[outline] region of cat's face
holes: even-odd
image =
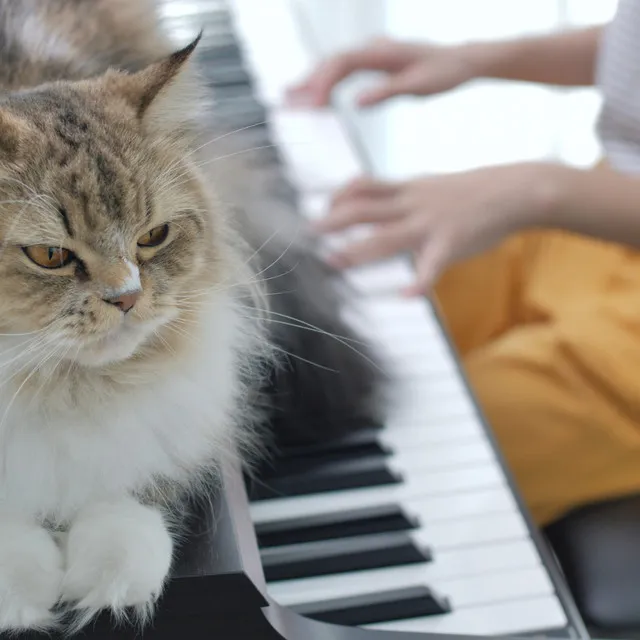
[[[60,356],[93,366],[128,358],[163,325],[176,319],[182,311],[192,309],[198,298],[197,290],[213,286],[216,268],[211,239],[213,233],[209,205],[183,146],[147,118],[160,118],[149,108],[176,71],[175,67],[148,71],[137,78],[112,75],[92,82],[56,85],[8,97],[0,106],[0,328],[4,334],[40,332],[54,343]]]

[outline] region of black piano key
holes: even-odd
[[[218,104],[223,103],[228,100],[247,99],[252,97],[253,93],[253,86],[250,84],[223,84],[219,85],[213,85],[213,93],[215,101]]]
[[[407,515],[399,505],[388,504],[346,512],[337,512],[305,518],[294,518],[265,523],[258,523],[255,528],[259,546],[263,548],[359,536],[410,530],[420,526],[417,520]]]
[[[279,475],[273,475],[269,478],[261,477],[260,482],[255,484],[251,491],[251,499],[255,501],[281,497],[338,491],[357,488],[397,484],[402,483],[402,477],[387,466],[385,458],[379,455],[367,458],[345,460],[302,470],[298,473]]]
[[[268,548],[261,551],[262,564],[267,582],[336,574],[348,572],[428,562],[432,559],[430,550],[419,548],[409,535],[401,533],[355,537],[350,539]]]
[[[266,109],[254,100],[242,97],[234,99],[228,99],[216,105],[216,114],[226,122],[231,123],[238,127],[245,127],[267,122],[267,114]]]
[[[233,41],[225,41],[223,42],[214,42],[207,46],[200,49],[196,54],[200,58],[209,60],[218,64],[239,64],[244,66],[242,52],[237,42]],[[212,69],[208,67],[204,69],[205,75],[209,75]]]
[[[348,449],[341,451],[329,451],[311,456],[292,456],[278,457],[272,461],[271,465],[263,470],[263,478],[268,483],[271,478],[292,475],[302,473],[306,474],[313,470],[333,467],[339,463],[352,464],[358,460],[370,459],[383,460],[391,455],[393,451],[376,442],[358,448]]]
[[[283,446],[279,452],[280,457],[314,457],[320,455],[342,454],[346,452],[353,452],[354,456],[359,456],[364,451],[369,451],[382,450],[383,448],[378,439],[382,428],[376,426],[373,426],[352,432],[343,437],[308,445]]]
[[[307,603],[290,607],[295,613],[305,617],[332,624],[347,626],[359,626],[399,620],[445,614],[451,612],[451,606],[447,599],[435,594],[427,587],[413,587],[320,602]]]
[[[169,20],[161,18],[160,24],[164,26],[176,42],[176,44],[184,46],[193,40],[202,32],[199,48],[202,51],[225,45],[236,45],[242,58],[242,53],[237,40],[231,30],[231,24],[229,20],[223,17],[218,21],[213,15],[210,19],[203,20],[188,16],[174,17]]]
[[[227,64],[221,64],[215,53],[207,51],[200,56],[200,61],[203,66],[212,67],[207,72],[207,82],[212,88],[228,86],[236,86],[251,85],[253,78],[242,65],[233,63]],[[260,104],[261,109],[265,110]]]

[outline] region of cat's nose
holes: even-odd
[[[105,298],[104,301],[118,307],[122,312],[126,313],[134,307],[142,292],[141,290],[133,290],[112,298]]]

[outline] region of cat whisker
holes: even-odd
[[[182,161],[192,156],[206,147],[223,139],[250,129],[256,127],[265,125],[268,122],[264,121],[263,122],[255,123],[217,136],[209,140],[203,144],[191,150],[185,154],[179,159],[170,164],[165,171],[160,174],[159,179],[162,179]],[[156,186],[156,182],[154,181],[154,186]]]
[[[265,249],[268,244],[279,234],[279,230],[274,230],[274,232],[248,257],[243,264],[247,265],[264,249]]]
[[[33,406],[38,395],[43,391],[47,384],[53,377],[57,369],[62,363],[65,357],[71,349],[73,345],[69,344],[66,348],[63,346],[55,349],[52,355],[60,355],[57,361],[50,370],[47,375],[43,376],[42,384],[38,388],[31,398],[30,401],[30,406]],[[41,370],[48,360],[45,360],[40,366]]]
[[[178,335],[187,339],[192,339],[193,337],[192,335],[178,327],[173,324],[169,324],[164,326],[164,328],[177,334]]]
[[[33,335],[49,330],[50,324],[44,327],[30,332],[18,333],[0,333],[0,337],[19,337]]]
[[[379,371],[383,372],[379,365],[365,354],[352,345],[351,342],[358,343],[358,341],[348,339],[326,331],[302,321],[295,321],[299,324],[276,319],[251,316],[245,316],[245,318],[253,320],[265,320],[270,323],[277,324],[303,330],[310,331],[324,335],[335,340],[350,350],[370,364]],[[286,317],[290,317],[283,314],[274,314]],[[273,312],[267,311],[267,313],[275,313]]]
[[[18,345],[5,350],[4,352],[0,353],[1,356],[25,345],[29,345],[18,354],[13,357],[9,360],[4,362],[0,361],[0,370],[4,369],[40,347],[47,342],[47,336],[38,336],[34,338],[24,341]]]
[[[245,282],[240,282],[222,286],[219,284],[206,288],[191,291],[176,297],[176,300],[192,300],[199,296],[204,296],[213,293],[223,293],[239,287],[244,288],[251,285],[257,285],[281,278],[292,273],[296,266],[295,264],[292,268],[282,273],[264,278],[252,279]],[[270,294],[262,294],[265,295],[272,295]]]
[[[295,238],[292,238],[287,245],[278,256],[278,257],[273,260],[270,264],[255,274],[255,277],[258,278],[259,277],[270,269],[274,267],[279,261],[283,259],[287,252],[290,250],[293,245]]]
[[[209,301],[197,299],[193,298],[176,298],[179,308],[186,310],[195,310],[202,309]],[[265,298],[271,298],[276,296],[296,294],[296,290],[285,290],[281,291],[266,292],[264,295]],[[239,300],[253,297],[249,294],[237,296]],[[199,293],[197,297],[203,297],[206,293],[210,293],[210,291]],[[258,307],[249,307],[253,309]]]
[[[156,337],[165,347],[172,355],[175,355],[175,351],[168,341],[163,337],[158,329],[155,329],[153,332],[154,337]]]
[[[194,167],[198,168],[198,169],[216,162],[247,153],[269,148],[275,148],[276,145],[270,144],[245,149],[214,158],[205,160],[198,163],[194,163]],[[168,189],[180,186],[184,182],[177,182],[182,178],[190,174],[190,170],[185,170],[167,182],[162,184],[159,189],[159,193],[163,193]]]
[[[301,323],[302,326],[322,332],[329,336],[350,342],[356,344],[365,345],[364,341],[329,333],[314,325],[292,316],[274,311],[269,309],[263,309],[262,311],[268,314],[277,316],[293,322]],[[247,309],[251,309],[251,307],[244,307]]]
[[[363,341],[345,337],[325,331],[318,327],[289,315],[280,313],[267,308],[259,308],[243,305],[239,306],[246,311],[259,314],[259,315],[250,315],[244,316],[248,319],[259,321],[266,321],[271,323],[319,333],[337,341],[354,352],[365,360],[379,370],[380,368],[374,361],[359,350],[354,345],[365,346]],[[194,308],[198,308],[198,304],[194,302],[195,298],[206,295],[208,291],[204,290],[191,295],[184,295],[177,298],[180,307],[185,309]],[[277,316],[277,319],[269,316]]]
[[[18,387],[8,403],[1,419],[0,420],[0,433],[4,439],[10,437],[11,433],[7,431],[4,427],[5,422],[15,401],[22,390],[29,381],[39,370],[42,365],[52,356],[52,352],[50,352],[40,360],[38,365],[34,366],[33,368]],[[7,466],[6,456],[8,447],[3,446],[3,470],[6,470]],[[37,360],[37,357],[31,361]],[[53,353],[56,353],[54,348]]]
[[[15,370],[5,371],[0,384],[0,388],[4,387],[19,375],[26,371],[28,371],[41,356],[46,349],[51,346],[51,343],[43,343],[29,349],[24,355],[30,354],[30,357]]]
[[[277,352],[281,353],[287,356],[295,359],[323,370],[333,373],[339,373],[337,370],[330,368],[297,355],[275,345],[272,345],[272,349]]]

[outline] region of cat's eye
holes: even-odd
[[[169,224],[163,224],[152,229],[141,236],[137,241],[138,247],[156,247],[162,244],[167,239],[169,231]]]
[[[66,249],[58,247],[54,247],[43,245],[34,245],[22,248],[24,252],[31,261],[41,267],[49,269],[56,269],[61,268],[69,264],[75,259],[75,255],[70,251]]]

